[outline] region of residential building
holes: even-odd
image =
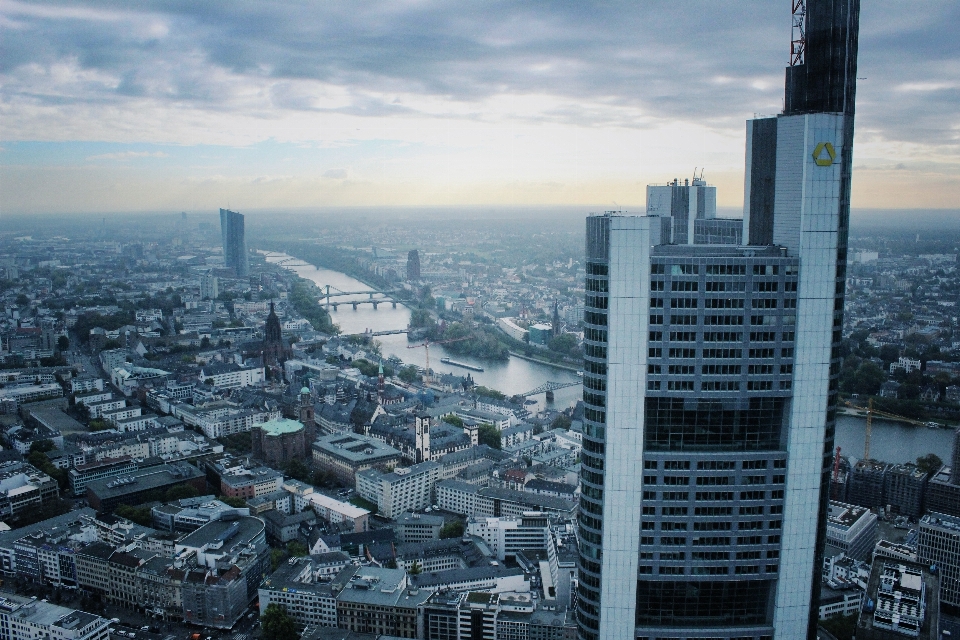
[[[408,588],[406,571],[396,569],[387,569],[370,566],[359,567],[348,577],[341,573],[333,583],[333,588],[339,591],[337,595],[337,620],[340,628],[356,632],[392,636],[402,638],[417,638],[422,635],[418,621],[420,608],[432,594],[432,590]]]
[[[960,611],[960,518],[937,513],[931,513],[922,517],[919,524],[919,535],[917,543],[917,551],[920,562],[929,566],[935,564],[938,568],[940,577],[939,588],[939,601],[942,609],[946,612],[955,614]]]
[[[0,626],[4,640],[33,640],[37,638],[54,638],[58,640],[109,640],[110,636],[108,629],[110,623],[108,619],[89,613],[18,595],[8,592],[0,592]]]
[[[183,615],[185,622],[223,629],[231,629],[246,611],[248,606],[258,596],[258,588],[269,571],[270,550],[266,543],[264,522],[257,518],[240,516],[237,520],[209,522],[177,542],[171,574],[181,582]]]
[[[320,518],[334,525],[347,527],[358,533],[369,530],[369,521],[370,511],[349,503],[339,501],[317,492],[313,492],[305,496],[310,506]]]
[[[376,469],[367,469],[356,473],[356,489],[360,496],[378,505],[378,513],[384,517],[394,519],[404,512],[421,510],[433,504],[434,487],[439,478],[441,465],[436,462],[428,461],[406,467],[397,467],[389,473],[384,473]]]
[[[201,368],[198,378],[202,384],[209,384],[222,389],[230,389],[258,385],[265,381],[265,371],[263,367],[247,367],[232,363],[206,365]]]
[[[576,502],[553,497],[495,487],[482,487],[454,480],[445,480],[436,484],[436,502],[442,510],[471,517],[521,517],[525,512],[538,511],[559,516],[568,519],[573,519],[577,506]]]
[[[269,605],[276,604],[283,608],[296,624],[304,626],[337,627],[337,609],[336,600],[330,581],[334,575],[348,566],[349,556],[341,551],[324,554],[291,559],[280,565],[276,571],[268,577],[259,588],[260,610],[262,615]],[[336,571],[330,572],[333,567]]]
[[[834,501],[830,501],[828,515],[826,544],[840,550],[848,557],[858,560],[868,560],[873,552],[879,534],[879,524],[876,514],[866,508]]]
[[[937,575],[924,566],[912,563],[879,560],[874,562],[866,594],[873,606],[868,606],[858,618],[854,636],[859,640],[886,640],[905,636],[919,638],[923,640],[934,640],[940,638]]]
[[[912,518],[918,518],[923,512],[923,500],[928,484],[929,474],[921,471],[912,463],[893,465],[888,469],[885,476],[884,497],[884,503],[893,514],[903,515]]]
[[[514,556],[520,551],[527,549],[547,549],[550,536],[549,521],[545,514],[538,512],[526,512],[520,518],[492,517],[470,519],[467,524],[466,533],[483,539],[499,560]]]
[[[394,519],[393,528],[395,532],[397,543],[419,543],[439,539],[440,531],[444,524],[444,517],[437,515],[414,513],[402,513]]]

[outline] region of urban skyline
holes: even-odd
[[[427,3],[349,11],[339,7],[243,4],[207,7],[142,3],[120,7],[106,3],[7,2],[1,5],[4,55],[0,164],[4,186],[2,213],[243,210],[302,207],[574,204],[593,210],[643,206],[643,185],[688,176],[703,166],[723,208],[741,206],[743,118],[782,110],[781,77],[764,60],[788,61],[790,25],[788,3],[758,1],[716,5],[687,1],[665,7],[632,3],[530,6],[525,3],[469,4],[456,8]],[[956,52],[951,25],[960,21],[955,1],[875,3],[864,13],[857,166],[852,195],[854,207],[954,207],[958,201]]]

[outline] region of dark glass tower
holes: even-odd
[[[249,264],[245,237],[244,216],[236,212],[221,208],[220,215],[221,230],[225,267],[234,268],[237,277],[244,278],[249,275]]]
[[[748,122],[743,244],[710,244],[675,237],[676,223],[670,216],[626,216],[613,213],[587,218],[583,445],[581,479],[578,615],[581,639],[644,638],[815,638],[834,425],[845,275],[859,0],[808,0],[806,64],[788,69],[786,110],[781,116]]]

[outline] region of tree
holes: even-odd
[[[559,414],[551,423],[550,428],[553,429],[560,428],[568,430],[570,429],[572,422],[571,418],[565,414]]]
[[[290,477],[303,482],[307,482],[310,477],[310,471],[306,464],[303,461],[295,459],[288,464],[286,468],[286,472]]]
[[[550,350],[560,354],[574,356],[579,354],[578,342],[575,336],[569,333],[563,333],[550,339],[547,346]]]
[[[308,555],[309,551],[306,546],[302,543],[298,541],[294,540],[287,544],[287,551],[291,557],[302,557]]]
[[[411,575],[417,575],[422,573],[422,569],[420,565],[415,561],[411,566],[408,573]]]
[[[440,531],[440,538],[444,539],[461,537],[465,530],[465,526],[463,522],[459,520],[451,520],[443,525]]]
[[[464,421],[460,417],[453,414],[443,416],[442,421],[462,429],[464,425]]]
[[[151,510],[149,507],[138,507],[125,504],[121,504],[114,511],[115,515],[129,520],[143,526],[153,526]]]
[[[94,419],[90,421],[89,426],[90,431],[94,432],[99,431],[110,429],[112,427],[105,420],[99,419]]]
[[[70,342],[68,336],[59,336],[57,340],[57,349],[60,351],[65,351],[69,349]]]
[[[863,361],[857,369],[854,378],[853,389],[855,393],[867,395],[875,395],[879,393],[880,387],[886,379],[886,375],[880,367],[873,362],[869,361]]]
[[[398,374],[399,379],[407,384],[411,384],[418,381],[420,377],[415,366],[410,365],[401,369]]]
[[[193,486],[185,483],[174,486],[167,490],[165,497],[165,501],[169,502],[186,498],[191,498],[199,496],[199,491]]]
[[[262,637],[266,640],[289,640],[298,636],[295,624],[293,620],[282,607],[275,603],[270,603],[261,616]]]
[[[282,549],[273,548],[270,555],[271,567],[271,571],[275,571],[280,565],[285,558],[286,554]]]
[[[944,462],[935,454],[931,453],[917,458],[916,463],[919,471],[933,475],[940,469]]]
[[[246,501],[242,498],[234,496],[220,496],[219,499],[222,502],[232,507],[237,508],[246,508],[247,506]]]
[[[479,444],[485,444],[495,449],[501,449],[501,437],[500,432],[494,425],[486,424],[480,424],[478,430],[478,440]]]

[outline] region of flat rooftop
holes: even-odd
[[[376,439],[356,434],[334,434],[319,437],[313,445],[313,449],[355,464],[382,459],[400,456],[400,451]]]
[[[828,525],[832,525],[847,528],[851,527],[855,523],[870,510],[866,508],[830,500],[828,514]]]
[[[212,545],[223,539],[225,549],[240,544],[248,544],[262,534],[265,528],[263,521],[258,518],[250,516],[241,516],[237,519],[225,520],[219,520],[207,523],[189,534],[176,545],[176,549],[189,548],[200,548],[206,545]]]
[[[165,465],[130,471],[117,477],[94,480],[87,485],[87,489],[94,493],[102,500],[126,495],[142,491],[146,491],[203,477],[203,475],[197,468],[187,464]]]

